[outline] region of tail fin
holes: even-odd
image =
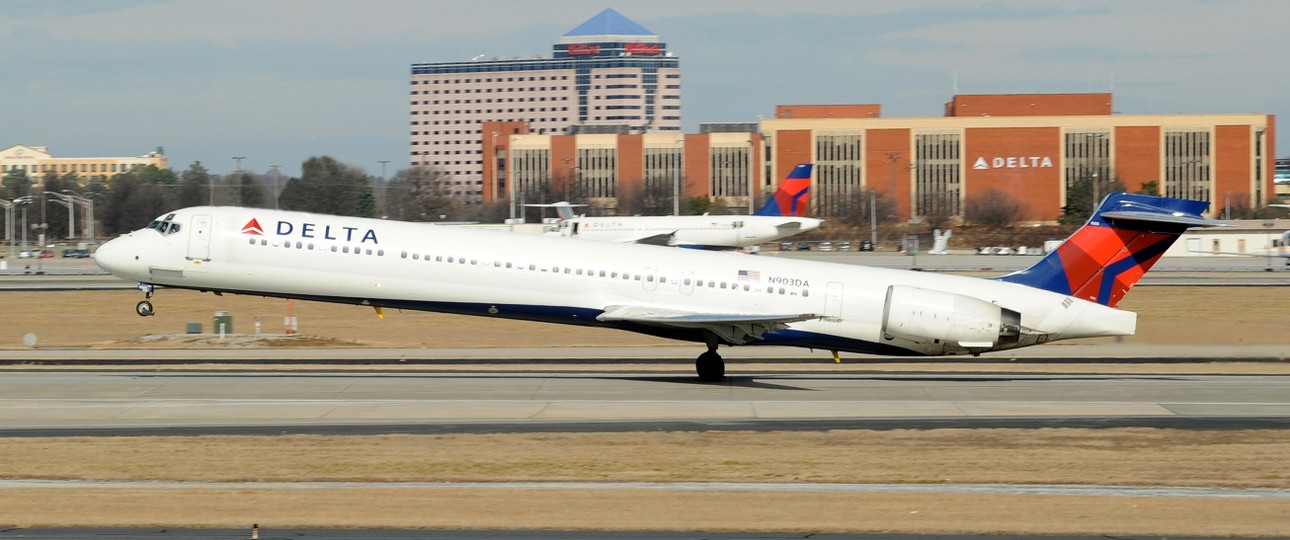
[[[775,193],[755,215],[772,216],[801,216],[809,202],[810,181],[813,164],[798,164],[784,181],[780,183]]]
[[[1148,271],[1175,240],[1188,228],[1231,225],[1226,222],[1204,218],[1200,214],[1208,208],[1208,202],[1134,194],[1114,193],[1106,197],[1089,221],[1044,258],[1030,268],[997,278],[1002,280],[1078,297],[1114,308],[1131,287]]]

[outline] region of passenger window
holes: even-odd
[[[809,296],[809,289],[803,288],[802,291],[802,296],[805,297]]]
[[[343,246],[342,251],[343,253],[348,254],[349,252],[349,246]]]
[[[250,238],[250,245],[255,245],[256,243],[256,239],[254,238]]]

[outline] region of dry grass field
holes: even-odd
[[[286,300],[234,295],[221,296],[184,290],[160,290],[153,298],[157,315],[149,318],[137,317],[132,309],[143,293],[131,291],[0,292],[7,319],[0,331],[0,348],[21,348],[24,334],[36,333],[41,348],[127,347],[145,346],[139,339],[147,335],[182,334],[188,322],[201,322],[204,332],[212,332],[213,313],[224,310],[232,316],[235,332],[252,333],[257,315],[264,333],[281,333],[289,305]],[[289,309],[298,317],[301,334],[330,343],[374,347],[414,348],[588,346],[628,346],[673,345],[677,342],[609,330],[385,309],[383,320],[370,308],[293,300]],[[1262,287],[1155,287],[1136,287],[1119,307],[1138,313],[1138,334],[1124,339],[1128,343],[1211,344],[1290,344],[1286,325],[1290,318],[1290,289]]]
[[[0,479],[239,481],[559,481],[1082,484],[1290,489],[1290,431],[993,429],[986,430],[652,433],[584,433],[386,436],[0,438]],[[82,488],[0,488],[0,526],[243,527],[361,527],[700,530],[1194,536],[1272,536],[1290,531],[1290,499],[784,492],[363,487],[324,489],[257,487],[134,487],[126,489],[87,486]],[[121,348],[154,346],[141,341],[147,335],[182,333],[187,322],[201,322],[208,332],[214,311],[230,311],[237,332],[250,332],[258,314],[265,332],[280,332],[287,301],[167,290],[154,296],[158,316],[145,319],[133,315],[137,292],[2,292],[6,315],[0,330],[0,349],[19,349],[24,333],[37,333],[41,348]],[[303,334],[319,343],[373,347],[646,346],[676,343],[612,331],[390,310],[379,320],[370,308],[293,301]],[[1139,287],[1120,306],[1139,313],[1139,332],[1128,343],[1232,344],[1289,344],[1290,297],[1285,289],[1252,287]]]

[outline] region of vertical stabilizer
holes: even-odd
[[[786,179],[781,182],[775,192],[755,215],[772,216],[802,216],[809,203],[809,193],[811,181],[812,164],[798,164]]]
[[[998,279],[1073,296],[1114,308],[1131,287],[1152,267],[1175,240],[1188,228],[1230,225],[1225,222],[1200,216],[1209,206],[1208,202],[1134,194],[1114,193],[1107,196],[1089,221],[1039,262],[1027,269],[1003,276]]]

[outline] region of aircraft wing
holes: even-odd
[[[633,238],[623,238],[618,240],[619,242],[661,246],[671,246],[674,239],[675,232],[671,232]]]
[[[651,326],[709,330],[731,344],[745,344],[761,338],[764,334],[785,328],[789,323],[821,318],[816,314],[748,314],[704,313],[653,307],[620,305],[608,307],[597,319],[606,322],[624,321]]]

